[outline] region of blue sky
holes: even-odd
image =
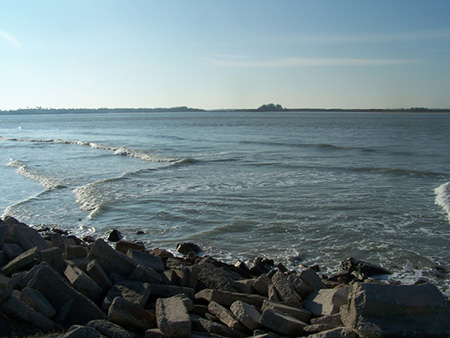
[[[288,107],[335,108],[393,108],[423,107],[450,108],[450,0],[402,1],[314,1],[252,0],[229,1],[73,0],[1,0],[0,5],[0,110],[30,107],[76,108],[123,107],[170,107],[183,105],[207,109],[220,108],[254,108],[272,102]]]

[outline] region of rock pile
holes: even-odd
[[[42,235],[34,229],[10,217],[5,217],[0,223],[0,336],[18,336],[40,332],[52,337],[149,337],[292,337],[305,336],[314,338],[351,337],[389,337],[406,336],[446,337],[450,331],[450,309],[444,297],[432,284],[402,286],[363,281],[366,271],[374,271],[372,266],[367,270],[365,263],[347,259],[343,265],[350,268],[325,280],[309,267],[299,272],[290,271],[268,259],[258,258],[250,269],[242,261],[234,265],[226,264],[209,257],[198,257],[189,247],[199,251],[197,246],[182,245],[184,256],[176,257],[167,251],[159,249],[147,250],[142,244],[123,241],[118,235],[115,249],[102,239],[93,240],[89,243],[63,233],[53,232]]]

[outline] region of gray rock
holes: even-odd
[[[341,264],[342,268],[347,271],[350,272],[356,271],[364,274],[368,276],[387,274],[391,274],[392,273],[388,270],[379,266],[364,261],[358,260],[352,257],[345,259]]]
[[[156,326],[156,319],[154,314],[146,310],[141,306],[135,303],[131,303],[120,297],[116,297],[113,301],[109,309],[108,314],[108,318],[119,325],[145,331],[145,330],[157,327]]]
[[[136,242],[132,242],[121,240],[119,240],[116,244],[115,249],[118,251],[124,253],[122,254],[127,254],[128,250],[131,249],[139,251],[145,251],[145,247],[144,244]]]
[[[187,307],[181,297],[171,297],[169,298],[158,298],[156,304],[156,320],[158,328],[160,329],[163,335],[170,337],[182,337],[190,335],[192,327]]]
[[[264,297],[257,295],[252,295],[234,292],[222,291],[210,289],[205,289],[195,294],[195,299],[203,299],[209,302],[213,301],[225,306],[229,306],[236,301],[240,300],[241,301],[255,306],[259,308],[261,307],[265,299]]]
[[[9,317],[19,321],[27,324],[36,329],[46,332],[61,330],[60,326],[47,317],[36,311],[31,308],[19,299],[14,296],[11,296],[3,302],[0,308],[1,312]]]
[[[127,330],[116,324],[106,320],[92,320],[85,326],[91,327],[98,331],[104,336],[110,338],[135,338],[135,334]]]
[[[293,286],[289,281],[285,274],[279,271],[272,276],[272,282],[276,289],[282,301],[285,303],[293,305],[300,305],[301,303],[299,299],[296,294],[295,290]]]
[[[154,270],[160,273],[164,271],[165,267],[163,262],[161,258],[157,256],[155,256],[147,252],[130,249],[127,253],[127,257],[129,257],[134,260],[137,264],[140,264],[153,269]]]
[[[83,324],[94,319],[103,319],[105,316],[101,310],[90,300],[85,296],[77,291],[53,269],[47,265],[41,264],[41,267],[37,269],[33,277],[29,282],[27,286],[33,289],[40,291],[49,302],[53,306],[57,312],[57,316],[61,322],[66,325],[79,324]]]
[[[78,325],[73,325],[75,326],[70,327],[68,331],[63,335],[62,334],[61,338],[99,338],[102,336],[101,335],[98,331],[91,327],[82,326]]]
[[[57,271],[62,274],[64,270],[65,266],[65,263],[62,250],[58,247],[53,247],[48,249],[40,251],[39,253],[39,257],[41,261],[45,261]]]
[[[116,297],[120,297],[126,300],[131,303],[135,303],[143,307],[145,306],[148,300],[151,293],[151,288],[149,284],[140,282],[132,281],[123,281],[117,283],[110,289],[105,298],[102,307],[106,312],[113,301]]]
[[[313,292],[313,291],[309,285],[305,282],[298,276],[294,274],[289,274],[288,279],[291,283],[300,299],[304,301],[309,294]]]
[[[267,298],[271,301],[280,302],[282,301],[280,296],[279,295],[275,286],[276,285],[270,284],[269,283],[268,290],[268,294]]]
[[[108,241],[115,242],[117,242],[123,238],[123,236],[120,231],[119,231],[115,229],[111,231],[108,237]]]
[[[333,289],[322,289],[315,293],[310,294],[306,299],[303,305],[306,309],[312,312],[316,317],[329,315],[334,314],[339,312],[341,306],[347,304],[348,286],[342,287],[337,287]]]
[[[211,301],[208,306],[208,311],[221,321],[224,324],[231,328],[246,333],[247,329],[243,324],[239,322],[233,314],[233,313],[224,307],[217,303],[213,301]]]
[[[103,269],[98,261],[94,259],[94,260],[90,261],[87,266],[86,269],[87,274],[91,277],[94,282],[105,291],[109,290],[112,286],[112,283],[110,279],[106,273]]]
[[[98,261],[106,273],[109,275],[113,272],[123,276],[128,277],[133,271],[137,265],[136,261],[119,252],[115,250],[110,246],[102,239],[98,239],[94,244],[89,253],[87,258],[90,260],[95,259]]]
[[[12,260],[20,255],[24,252],[23,248],[17,244],[13,243],[4,243],[2,247],[2,252],[4,253],[5,257],[8,261]]]
[[[215,335],[232,338],[243,338],[247,336],[247,335],[239,331],[233,329],[227,326],[222,324],[216,323],[212,321],[201,318],[197,322],[196,326],[199,331],[203,331]]]
[[[299,320],[281,313],[270,309],[266,309],[263,313],[261,319],[262,324],[266,327],[274,331],[283,335],[292,336],[300,336],[304,334],[303,329],[307,324]]]
[[[142,265],[138,265],[132,273],[129,278],[131,280],[150,283],[160,283],[162,282],[162,278],[160,274],[153,269]]]
[[[305,283],[309,285],[313,292],[317,292],[321,289],[325,289],[327,287],[326,286],[319,276],[317,274],[311,267],[300,272],[298,275]]]
[[[49,318],[53,318],[56,314],[56,310],[54,308],[40,292],[36,290],[27,287],[21,291],[19,299],[22,301],[34,310]]]
[[[45,241],[41,236],[38,231],[22,223],[18,222],[18,223],[11,224],[12,232],[12,236],[19,245],[25,250],[29,250],[36,247],[40,250],[44,250],[49,248],[48,244]]]
[[[152,296],[166,298],[181,294],[184,294],[194,301],[195,297],[195,290],[191,288],[172,285],[162,284],[151,283],[150,285],[152,294]]]
[[[246,279],[244,280],[240,280],[234,281],[232,285],[234,289],[238,292],[242,293],[246,293],[251,294],[253,291],[253,285],[255,281],[254,279]]]
[[[271,279],[266,275],[268,274],[263,274],[254,280],[253,287],[258,293],[262,295],[267,297],[268,295],[268,290],[269,284],[273,284],[272,283]]]
[[[335,327],[339,327],[343,326],[340,313],[335,313],[337,314],[328,315],[311,319],[311,324],[324,324]]]
[[[182,254],[188,254],[189,252],[200,253],[202,250],[199,246],[193,243],[178,243],[176,247],[176,251]]]
[[[341,328],[337,328],[309,335],[308,334],[308,338],[358,338],[358,334],[350,328],[343,327]]]
[[[355,283],[350,288],[348,300],[348,305],[341,307],[341,317],[345,326],[353,328],[363,337],[377,337],[392,336],[401,337],[424,336],[446,336],[450,331],[450,311],[444,297],[435,286],[428,284],[405,286],[401,286],[386,284],[364,283]]]
[[[103,291],[101,287],[96,284],[94,280],[93,280],[85,273],[77,267],[73,267],[69,265],[65,269],[64,273],[66,277],[73,286],[80,292],[90,299],[97,303],[101,300]]]
[[[88,254],[88,248],[84,246],[78,245],[69,245],[71,246],[66,246],[66,259],[69,260],[73,259],[74,258],[86,257]]]
[[[6,275],[10,275],[10,274],[23,268],[33,263],[38,254],[38,249],[39,248],[35,247],[33,248],[28,250],[23,253],[15,258],[2,268],[1,272]]]
[[[299,320],[303,322],[308,323],[312,316],[312,313],[309,311],[299,307],[290,306],[285,304],[278,303],[265,300],[261,310],[264,311],[268,309],[274,310],[288,315]]]
[[[261,322],[261,314],[255,306],[241,302],[242,301],[236,301],[230,306],[230,310],[239,321],[241,323],[245,326],[250,330],[254,330],[262,327]]]

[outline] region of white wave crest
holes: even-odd
[[[46,175],[38,171],[34,170],[28,168],[25,163],[19,160],[12,160],[5,166],[19,168],[15,171],[19,174],[34,180],[40,183],[45,189],[49,189],[64,188],[66,187],[62,181],[58,179],[46,176]]]
[[[435,203],[441,207],[447,214],[449,220],[450,222],[450,182],[448,182],[444,184],[435,189],[436,198],[435,199]]]

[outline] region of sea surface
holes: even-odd
[[[194,242],[215,258],[233,262],[238,259],[250,262],[258,256],[265,256],[296,270],[301,265],[319,265],[324,274],[337,271],[342,260],[350,256],[384,266],[394,273],[391,277],[410,284],[422,279],[436,283],[445,294],[450,295],[450,114],[429,113],[279,112],[99,113],[94,111],[86,114],[0,114],[0,212],[32,225],[47,225],[69,230],[80,236],[89,234],[105,238],[112,229],[119,229],[127,240],[142,240],[149,248],[160,247],[174,251],[177,242]]]

